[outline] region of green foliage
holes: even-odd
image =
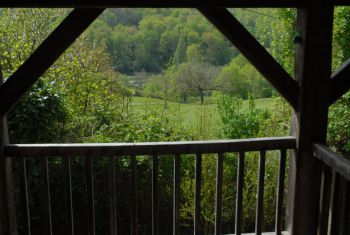
[[[174,58],[175,64],[179,64],[185,61],[186,47],[192,44],[198,44],[203,52],[203,60],[215,65],[222,65],[228,62],[236,53],[226,39],[220,34],[215,32],[215,29],[199,14],[195,10],[187,9],[150,9],[146,10],[122,9],[112,9],[106,11],[92,26],[89,36],[99,43],[104,44],[113,58],[113,62],[117,70],[124,73],[131,74],[142,71],[154,73],[158,73],[165,69],[170,61]]]
[[[341,99],[331,106],[329,114],[328,135],[328,143],[335,148],[339,152],[348,155],[350,152],[350,119],[349,121],[350,113],[350,92],[346,93]]]
[[[350,121],[349,117],[350,103],[350,92],[347,92],[346,94],[330,107],[329,113],[328,134],[328,143],[333,147],[339,152],[345,154],[345,155],[350,153]],[[343,63],[350,58],[350,8],[348,7],[336,7],[335,10],[334,22],[333,41],[333,70],[337,69]]]
[[[216,83],[223,92],[242,99],[248,99],[250,93],[254,98],[260,98],[271,97],[274,92],[272,87],[268,83],[252,65],[245,60],[242,56],[237,56],[239,57],[234,58],[231,62],[222,68],[221,71],[216,79]]]
[[[276,35],[273,39],[271,47],[273,48],[272,53],[280,64],[286,69],[289,74],[293,76],[294,72],[295,50],[294,40],[298,33],[296,30],[296,9],[291,9],[286,8],[278,10],[278,15],[280,20],[280,24],[276,24],[276,27],[272,27],[272,35]]]
[[[55,86],[55,84],[46,83],[42,81],[38,81],[31,89],[8,115],[10,135],[12,142],[19,143],[60,142],[65,134],[65,127],[67,120],[67,110],[63,103],[59,92]]]
[[[350,8],[348,7],[337,7],[336,6],[334,15],[333,44],[333,68],[335,69],[341,65],[344,61],[350,58],[350,48],[349,44],[350,38]]]
[[[8,116],[10,135],[10,141],[18,143],[34,142],[53,142],[61,141],[64,135],[65,126],[67,121],[67,109],[62,100],[62,92],[55,86],[57,85],[44,79],[49,75],[45,74],[43,79],[38,81],[22,98],[15,107],[11,111]],[[0,13],[0,36],[2,39],[0,46],[0,68],[5,77],[10,76],[36,48],[57,23],[67,12],[66,10],[20,9],[11,10],[9,9],[2,9]]]
[[[222,130],[222,135],[227,138],[233,139],[244,138],[250,138],[258,136],[260,128],[261,123],[266,120],[269,116],[268,112],[257,108],[256,109],[254,101],[251,97],[249,106],[246,110],[242,109],[242,100],[228,95],[223,95],[218,98],[218,109],[223,127]]]
[[[186,52],[187,44],[186,40],[184,36],[181,36],[177,44],[177,46],[174,55],[174,62],[177,66],[178,65],[182,63],[185,62],[186,58]]]

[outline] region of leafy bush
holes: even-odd
[[[255,107],[254,98],[250,97],[249,107],[245,110],[242,106],[242,100],[238,98],[225,94],[218,98],[218,109],[220,116],[222,124],[222,134],[224,137],[233,139],[242,138],[257,137],[259,133],[261,123],[269,117],[269,112],[259,109]]]

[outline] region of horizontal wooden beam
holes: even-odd
[[[102,13],[104,9],[96,8],[98,9],[74,9],[62,22],[43,42],[34,52],[6,81],[0,88],[0,113],[3,114],[7,113],[12,106],[17,102],[24,93],[30,89],[30,88],[59,57],[92,22]]]
[[[350,59],[349,59],[335,72],[332,74],[331,85],[330,102],[328,103],[332,104],[344,95],[350,88]]]
[[[191,7],[257,7],[303,7],[305,0],[51,0],[47,1],[39,0],[0,0],[0,7],[34,7],[63,8],[71,8],[94,7],[110,8],[123,7],[131,8],[148,7],[156,8],[167,7],[182,7],[186,8]]]
[[[271,55],[245,28],[226,8],[199,8],[199,11],[231,42],[274,87],[291,105],[294,109],[298,110],[298,93],[299,91],[297,83]]]
[[[315,157],[316,157],[326,164],[334,171],[335,171],[344,177],[349,181],[350,181],[350,160],[336,153],[324,145],[315,143],[314,145],[313,143],[313,148]]]
[[[13,144],[5,146],[5,157],[38,157],[61,156],[120,156],[143,155],[157,155],[180,154],[216,153],[233,152],[258,151],[263,150],[292,149],[296,149],[296,139],[293,137],[275,137],[271,138],[260,138],[228,140],[198,141],[170,142],[157,142],[135,143],[114,143],[92,144]]]
[[[348,0],[334,0],[334,5],[337,6],[350,6],[350,1]]]

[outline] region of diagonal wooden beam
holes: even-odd
[[[6,114],[9,110],[20,98],[39,78],[59,57],[92,22],[105,10],[99,7],[98,9],[74,9],[62,22],[43,42],[25,62],[12,74],[0,88],[0,114]]]
[[[350,59],[348,59],[337,71],[332,74],[331,84],[330,99],[329,104],[331,105],[332,104],[345,94],[350,88]]]
[[[240,23],[226,8],[199,8],[199,10],[221,33],[227,37],[231,42],[255,67],[296,110],[298,109],[298,94],[299,90],[297,82],[292,79],[292,78],[282,67],[269,53]]]
[[[51,7],[76,8],[81,7],[98,7],[109,8],[128,7],[126,8],[135,7],[154,7],[158,8],[165,7],[290,7],[292,8],[305,6],[305,0],[198,0],[129,0],[51,0],[47,1],[39,0],[0,0],[0,7],[40,7],[44,8]]]

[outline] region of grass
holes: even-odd
[[[217,133],[216,131],[219,126],[220,122],[216,104],[208,104],[200,105],[200,103],[187,103],[185,104],[169,101],[168,102],[167,108],[165,108],[165,101],[161,99],[150,98],[142,97],[133,97],[132,107],[134,112],[146,113],[151,111],[155,112],[159,112],[159,116],[165,114],[170,117],[177,121],[181,125],[194,130],[200,130],[201,133],[197,133],[203,138],[210,138],[216,136],[206,136],[210,133]],[[273,109],[273,98],[262,98],[260,99],[256,99],[255,102],[257,107],[262,109],[266,109],[270,111]],[[248,101],[244,100],[243,103],[243,108],[248,107]]]

